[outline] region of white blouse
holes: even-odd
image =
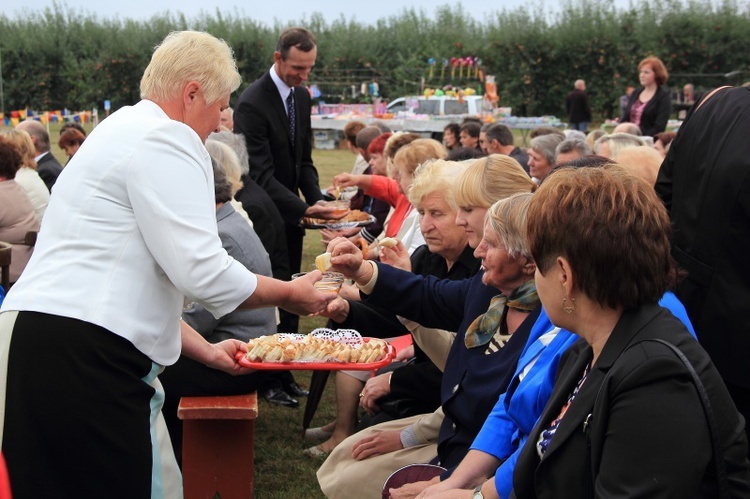
[[[32,258],[22,276],[5,299],[1,310],[34,311],[75,318],[98,325],[129,340],[142,352],[159,365],[175,363],[181,349],[179,322],[185,297],[202,305],[217,317],[231,312],[255,291],[258,278],[226,253],[217,234],[213,173],[209,156],[197,134],[185,124],[172,120],[153,102],[145,100],[134,106],[121,109],[103,121],[90,135],[58,178]]]
[[[18,184],[25,190],[31,202],[34,207],[37,218],[41,222],[49,202],[50,194],[44,182],[36,171],[28,167],[22,167],[17,171],[15,179]]]

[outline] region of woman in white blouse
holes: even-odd
[[[175,465],[170,449],[159,448],[157,427],[163,396],[156,375],[182,354],[204,364],[232,373],[250,372],[237,364],[234,355],[247,347],[239,339],[210,344],[179,320],[184,299],[198,303],[218,317],[238,307],[253,308],[277,305],[299,315],[320,312],[334,295],[316,290],[313,285],[322,276],[317,270],[293,283],[255,275],[226,253],[217,234],[212,166],[203,142],[219,125],[219,116],[241,81],[229,46],[205,32],[172,32],[155,51],[141,81],[142,102],[116,111],[96,128],[60,175],[32,258],[23,275],[5,299],[0,317],[0,373],[8,373],[5,382],[0,381],[0,394],[5,387],[3,450],[15,496],[22,497],[102,497],[115,498],[178,497],[180,492],[170,494],[165,464]]]

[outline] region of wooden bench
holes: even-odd
[[[220,497],[224,499],[252,498],[254,482],[254,421],[258,415],[257,392],[245,395],[197,397],[182,397],[178,409],[178,417],[183,420],[183,450],[182,467],[184,499],[199,499]]]

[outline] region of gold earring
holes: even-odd
[[[570,298],[571,304],[570,306],[566,306],[567,298],[563,298],[562,305],[563,310],[568,314],[572,314],[576,309],[576,302],[575,298]]]

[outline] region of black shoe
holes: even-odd
[[[262,396],[267,402],[291,408],[295,408],[299,406],[299,402],[288,394],[283,390],[279,388],[271,388],[262,393]]]
[[[293,397],[305,397],[309,396],[309,391],[302,389],[296,382],[292,381],[287,383],[283,383],[283,390],[289,395]]]

